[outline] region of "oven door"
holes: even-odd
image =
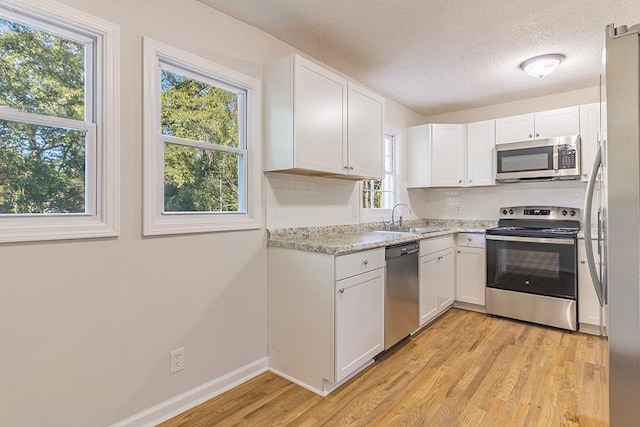
[[[576,300],[577,294],[577,249],[576,240],[571,238],[546,238],[494,235],[486,235],[487,274],[487,287],[531,294]]]

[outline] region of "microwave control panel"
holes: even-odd
[[[577,152],[576,148],[574,144],[564,144],[558,146],[558,169],[575,169],[577,162]]]

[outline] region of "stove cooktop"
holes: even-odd
[[[501,226],[485,230],[487,235],[492,235],[522,236],[524,237],[545,237],[556,238],[565,237],[572,238],[577,236],[579,229],[575,228],[540,228],[516,226]]]

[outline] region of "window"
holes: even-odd
[[[118,126],[117,97],[119,92],[117,61],[118,30],[116,26],[61,5],[39,0],[8,0],[0,4],[0,242],[113,236],[118,234]],[[108,89],[102,84],[109,81]]]
[[[362,205],[363,209],[391,209],[395,203],[396,197],[397,166],[396,163],[396,135],[386,132],[384,146],[384,165],[385,175],[384,179],[362,181]]]
[[[145,208],[144,231],[146,235],[260,228],[260,188],[253,180],[260,173],[259,128],[259,82],[252,78],[145,37],[145,115],[147,122],[145,129]]]

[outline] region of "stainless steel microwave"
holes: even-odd
[[[510,143],[496,145],[496,182],[515,182],[527,180],[565,180],[578,179],[580,175],[580,135],[569,136]]]

